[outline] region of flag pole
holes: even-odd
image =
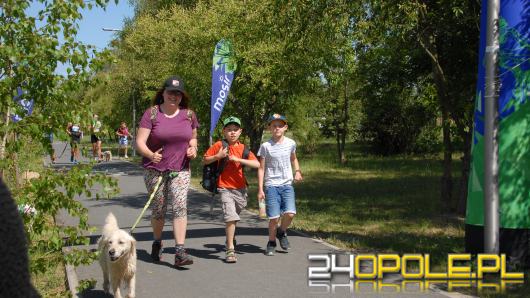
[[[498,86],[497,81],[498,71],[497,67],[499,46],[499,20],[500,0],[486,0],[487,4],[487,25],[485,59],[485,109],[484,152],[484,227],[484,253],[499,253],[499,203],[498,180],[498,143],[497,139],[498,133]]]

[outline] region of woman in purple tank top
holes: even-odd
[[[153,261],[159,261],[162,256],[162,233],[165,215],[168,208],[171,208],[176,251],[175,258],[175,266],[189,265],[193,263],[192,257],[188,255],[184,247],[187,223],[187,196],[190,180],[189,160],[197,157],[197,129],[199,125],[195,113],[188,109],[190,99],[184,87],[184,83],[178,76],[172,76],[165,81],[162,87],[155,96],[154,105],[145,111],[139,125],[136,142],[138,152],[143,156],[144,179],[148,193],[152,193],[160,176],[162,181],[154,196],[151,206],[152,212],[151,220],[154,238],[151,254]]]

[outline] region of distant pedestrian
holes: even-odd
[[[223,120],[223,131],[225,146],[221,140],[213,144],[205,153],[203,159],[203,164],[209,164],[216,162],[220,164],[224,163],[223,169],[218,179],[218,191],[222,203],[223,217],[225,223],[226,241],[226,263],[232,263],[237,262],[235,251],[235,236],[236,224],[240,219],[239,214],[247,206],[247,181],[244,175],[243,166],[248,166],[254,168],[258,168],[260,164],[254,154],[247,149],[245,145],[239,142],[239,138],[242,132],[241,123],[239,118],[231,116]],[[245,152],[248,154],[245,158]]]
[[[268,126],[272,135],[271,139],[261,145],[257,155],[260,157],[260,166],[258,170],[258,200],[265,199],[266,207],[266,212],[269,219],[269,239],[266,249],[266,254],[270,256],[274,254],[276,247],[276,239],[277,237],[283,250],[291,249],[287,236],[287,230],[291,223],[296,213],[295,198],[295,193],[292,184],[293,181],[300,181],[303,179],[296,153],[296,142],[284,135],[288,127],[286,117],[278,114],[274,114],[268,118]],[[281,227],[277,226],[281,216]],[[293,168],[295,173],[293,178]]]
[[[102,161],[103,159],[101,148],[102,143],[101,140],[101,133],[102,125],[98,118],[98,114],[94,114],[93,116],[92,123],[90,127],[91,133],[91,140],[93,156],[95,161]]]
[[[118,137],[119,148],[118,151],[118,158],[120,155],[120,151],[123,150],[124,152],[124,158],[127,159],[128,157],[127,153],[128,149],[128,139],[130,136],[126,123],[122,121],[119,128],[117,129],[116,134]]]
[[[145,111],[141,119],[136,139],[137,150],[143,157],[143,165],[145,169],[144,178],[148,192],[152,193],[160,177],[162,182],[155,194],[152,204],[152,215],[151,220],[154,237],[152,247],[151,256],[154,261],[159,261],[162,254],[162,233],[167,206],[172,210],[172,221],[175,243],[175,266],[189,265],[193,263],[193,258],[188,255],[184,247],[186,235],[187,221],[187,196],[190,180],[190,160],[197,157],[197,129],[199,125],[196,115],[188,107],[190,99],[184,88],[184,83],[180,78],[175,76],[167,79],[160,90],[156,93],[153,106]]]
[[[66,131],[70,138],[71,153],[71,157],[70,161],[74,164],[78,164],[80,159],[79,146],[81,142],[82,135],[82,131],[80,125],[77,123],[72,124],[72,122],[69,122]]]

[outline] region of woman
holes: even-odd
[[[136,140],[137,150],[143,157],[143,165],[145,169],[144,179],[148,192],[152,193],[159,178],[163,178],[152,202],[152,215],[151,220],[154,237],[152,247],[151,256],[154,261],[159,261],[162,254],[162,245],[161,240],[165,213],[169,205],[173,214],[173,231],[176,247],[175,266],[189,265],[194,263],[192,257],[188,255],[184,247],[187,223],[187,196],[190,180],[189,160],[197,157],[197,129],[199,125],[195,114],[188,109],[189,97],[185,90],[183,81],[177,75],[167,79],[162,87],[154,97],[154,106],[146,110],[140,122]]]

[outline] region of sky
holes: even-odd
[[[110,0],[105,10],[99,7],[90,9],[86,8],[82,10],[83,19],[79,21],[79,28],[77,36],[77,40],[83,43],[95,46],[98,51],[103,49],[108,46],[111,40],[116,36],[116,32],[103,31],[102,28],[107,28],[122,29],[125,18],[131,18],[134,14],[134,10],[127,0],[119,0],[117,5],[114,0]],[[37,3],[31,5],[27,12],[31,15],[36,15],[38,10],[42,9],[42,4]],[[57,67],[56,73],[62,74],[66,74],[66,68],[63,64]]]
[[[98,50],[105,48],[115,36],[116,32],[111,32],[103,31],[102,28],[107,28],[122,29],[125,19],[134,15],[133,6],[130,6],[127,0],[120,0],[117,5],[111,0],[105,10],[98,8],[94,8],[91,10],[86,9],[82,11],[83,19],[79,24],[78,40],[86,44],[95,45]]]

